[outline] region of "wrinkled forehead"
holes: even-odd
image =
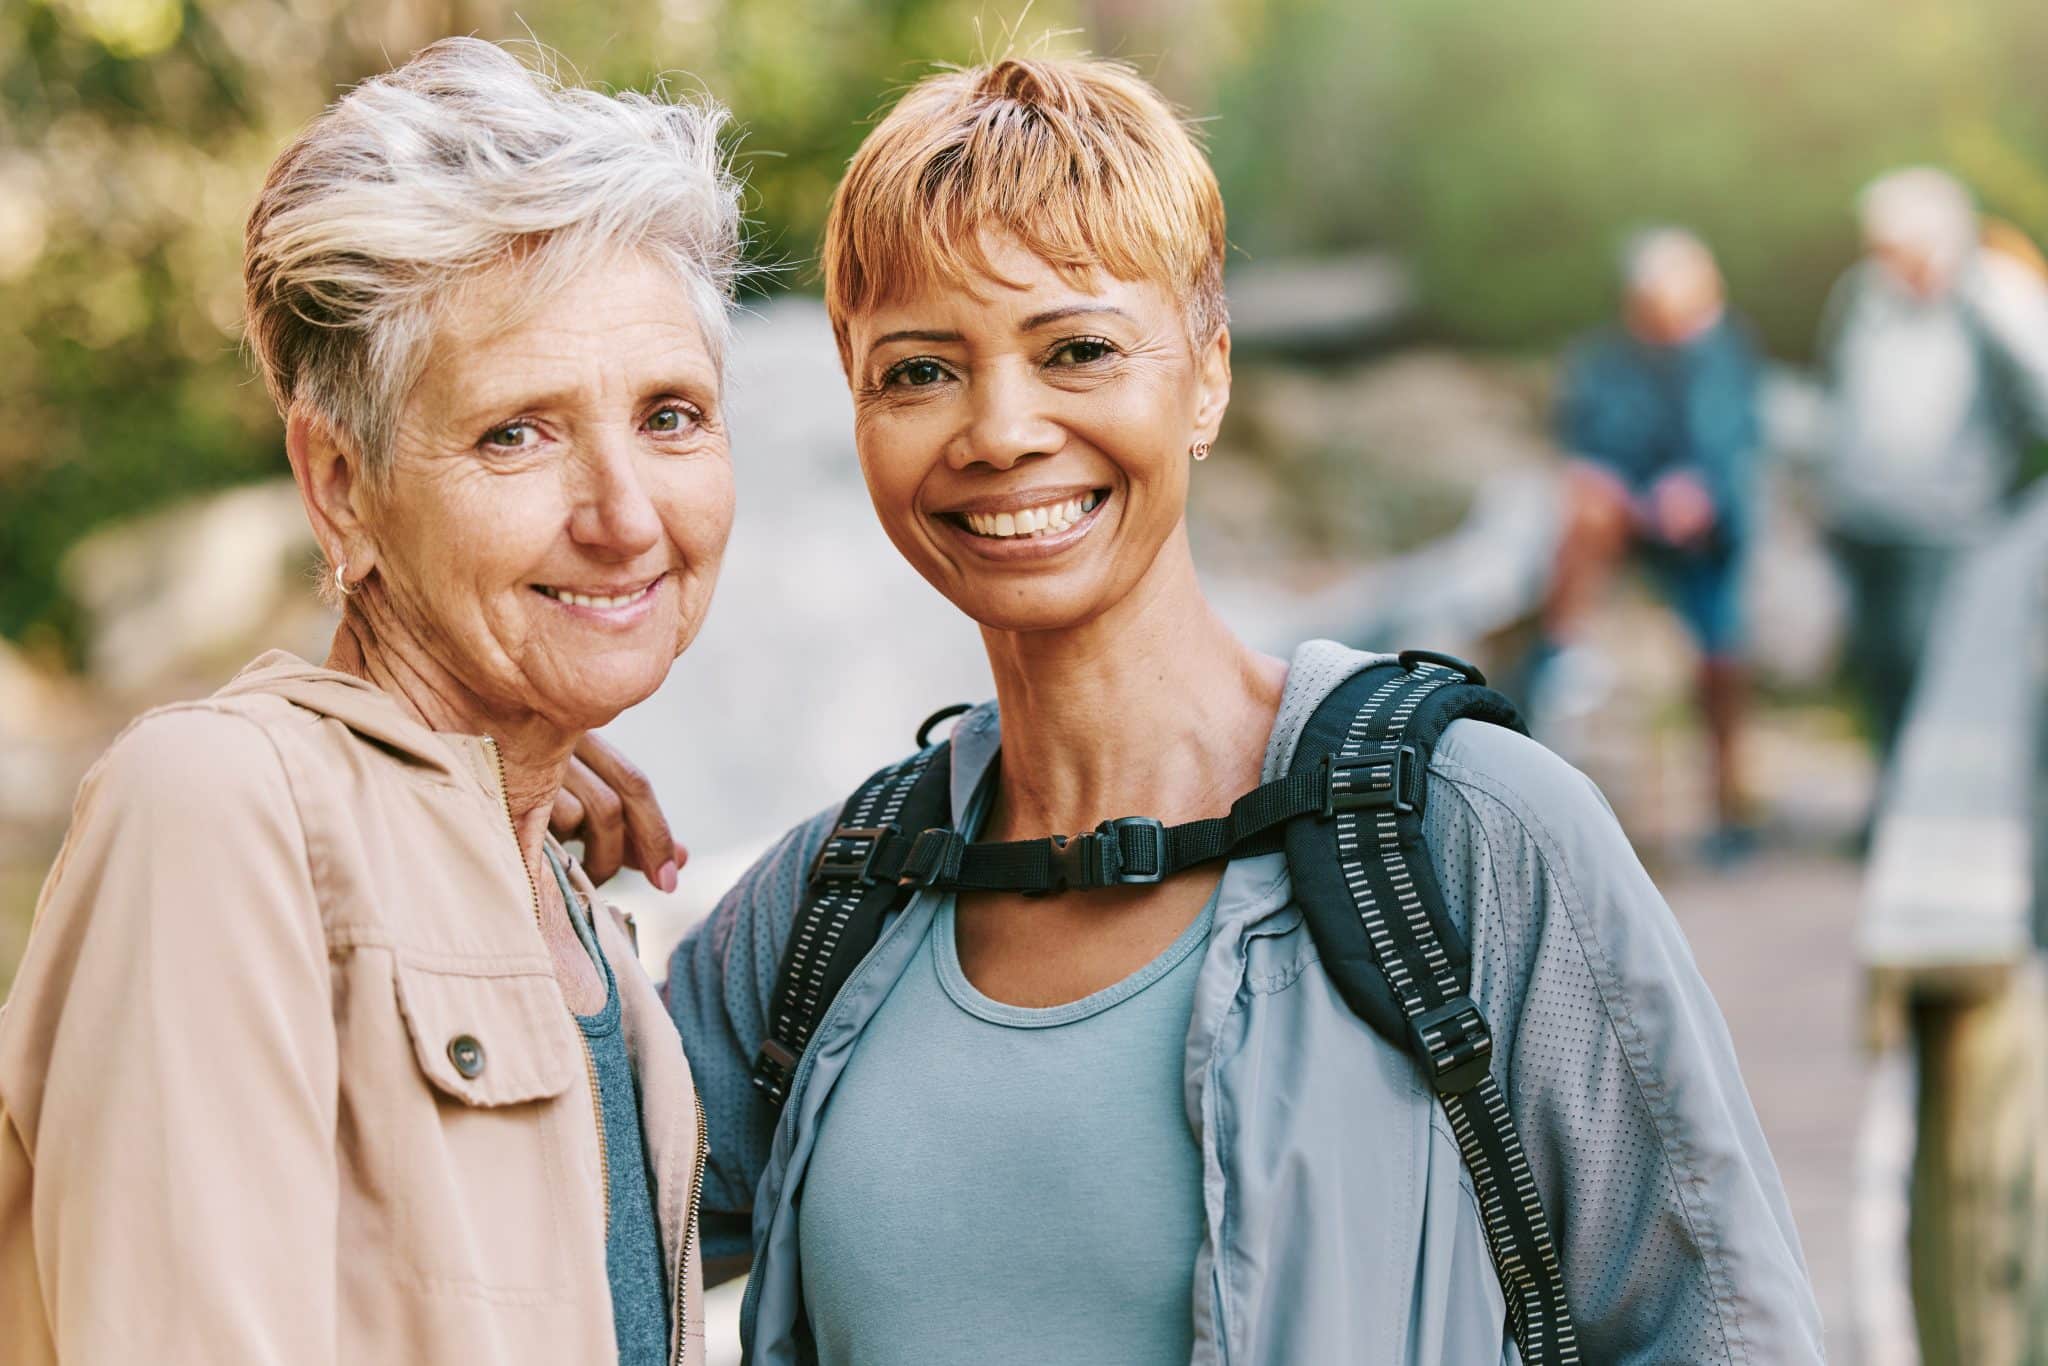
[[[849,312],[847,322],[855,327],[884,317],[938,311],[970,311],[1002,316],[1031,312],[1053,296],[1068,302],[1095,300],[1128,302],[1133,295],[1153,295],[1170,302],[1177,298],[1169,280],[1150,275],[1126,262],[1121,274],[1086,249],[1061,250],[1057,244],[1030,241],[1006,225],[988,225],[955,246],[931,242],[877,284],[864,305]]]

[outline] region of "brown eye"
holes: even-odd
[[[945,371],[938,362],[925,358],[912,358],[893,367],[885,377],[884,383],[901,387],[928,387],[945,379]]]
[[[1085,365],[1108,356],[1113,349],[1108,342],[1097,339],[1081,338],[1063,343],[1053,354],[1052,359],[1057,363],[1068,365]]]
[[[487,433],[484,439],[485,444],[501,449],[520,449],[531,443],[528,439],[534,435],[530,424],[523,422],[515,422],[494,429]]]

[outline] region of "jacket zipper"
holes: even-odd
[[[598,1116],[596,1124],[600,1163],[600,1179],[602,1192],[603,1232],[608,1245],[610,1216],[608,1142],[602,1119],[602,1103],[600,1085],[593,1054],[588,1037],[584,1035],[578,1022],[578,1034],[586,1064],[586,1070],[594,1111]]]
[[[699,1217],[704,1176],[708,1153],[708,1137],[705,1112],[693,1080],[691,1091],[697,1126],[691,1179],[689,1184],[681,1247],[678,1257],[674,1299],[675,1307],[673,1318],[675,1329],[670,1360],[672,1366],[681,1366],[686,1338],[687,1301],[686,1297],[687,1277],[694,1240],[693,1236]]]
[[[593,1055],[588,1041],[578,1025],[577,1034],[584,1057],[593,1110],[600,1162],[600,1180],[604,1235],[608,1242],[610,1215],[608,1141],[603,1127],[601,1094]],[[496,769],[501,808],[514,841],[514,849],[528,883],[533,917],[546,942],[538,886],[519,849],[517,829],[512,814],[506,789],[506,777],[502,756],[494,737],[486,735],[481,739],[493,758]],[[570,1010],[571,1024],[577,1024]]]

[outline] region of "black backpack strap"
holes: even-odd
[[[871,776],[843,806],[837,828],[821,847],[812,865],[804,904],[793,923],[773,993],[768,1032],[754,1063],[753,1084],[778,1108],[786,1099],[798,1062],[827,1009],[857,965],[877,941],[885,918],[909,899],[915,888],[878,867],[878,855],[901,841],[905,830],[916,832],[950,825],[950,742],[941,742]]]
[[[1409,652],[1399,664],[1370,667],[1340,685],[1317,709],[1300,738],[1292,771],[1328,770],[1335,782],[1334,819],[1295,819],[1286,835],[1292,890],[1308,922],[1322,962],[1343,998],[1378,1034],[1411,1052],[1440,1101],[1477,1190],[1487,1241],[1506,1300],[1510,1330],[1528,1366],[1579,1362],[1576,1332],[1566,1301],[1556,1244],[1504,1095],[1490,1072],[1493,1037],[1472,996],[1470,950],[1451,918],[1422,838],[1427,769],[1435,744],[1451,721],[1469,717],[1522,730],[1512,703],[1486,688],[1478,671],[1448,657]]]

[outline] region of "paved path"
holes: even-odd
[[[1664,890],[1727,1017],[1744,1074],[1788,1190],[1827,1326],[1830,1362],[1876,1361],[1878,1353],[1854,1354],[1851,1330],[1858,1149],[1874,1072],[1857,1035],[1860,983],[1850,944],[1860,882],[1857,866],[1843,859],[1786,853],[1769,855],[1730,876],[1681,873],[1663,880]]]

